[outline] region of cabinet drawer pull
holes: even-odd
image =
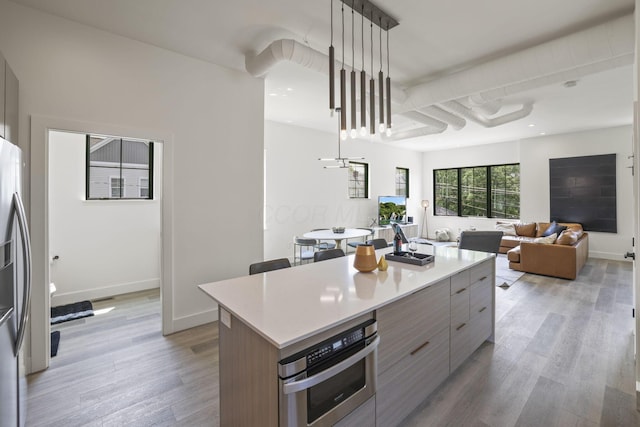
[[[459,290],[455,293],[458,294],[459,294],[465,291],[467,288],[463,288]]]
[[[483,280],[487,279],[487,276],[484,276],[480,278],[479,281],[483,281]]]
[[[412,356],[414,355],[429,344],[430,342],[428,341],[422,344],[417,348],[410,352],[411,357]]]
[[[456,328],[456,331],[458,331],[467,325],[465,324],[467,323],[464,323],[462,324]]]
[[[486,305],[485,307],[482,308],[477,312],[481,313],[487,309]]]

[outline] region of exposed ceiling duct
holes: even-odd
[[[489,118],[478,112],[471,109],[456,101],[446,101],[442,105],[454,113],[466,118],[485,127],[493,127],[505,124],[526,117],[532,112],[533,108],[532,104],[523,104],[518,110],[493,118]]]
[[[405,139],[445,132],[449,128],[458,130],[466,126],[468,120],[486,127],[494,127],[526,117],[532,112],[533,104],[525,103],[517,110],[495,117],[502,107],[501,99],[510,95],[549,85],[577,79],[586,75],[633,64],[635,48],[635,32],[633,15],[628,15],[581,31],[424,83],[405,89],[395,86],[391,92],[396,112],[425,126],[413,129],[397,129],[391,137],[381,137],[387,141]],[[248,72],[255,77],[264,77],[279,61],[289,61],[328,75],[329,71],[329,56],[294,40],[284,39],[275,41],[257,55],[250,54],[245,56],[245,65]],[[336,61],[336,67],[341,69],[342,63]],[[344,69],[351,69],[345,64]]]
[[[627,15],[599,25],[470,68],[407,89],[407,99],[397,112],[415,110],[439,103],[493,90],[499,91],[506,87],[521,85],[533,87],[570,80],[574,70],[579,70],[583,67],[599,70],[609,69],[633,63],[635,44],[635,32],[633,15]],[[497,99],[498,95],[481,98],[484,99]],[[502,96],[510,93],[503,91]]]
[[[245,55],[245,68],[253,77],[265,77],[270,69],[282,61],[288,61],[329,76],[329,56],[303,44],[291,39],[281,39],[273,42],[257,55],[251,54]],[[406,98],[404,90],[396,85],[392,84],[392,99],[394,103],[401,104]],[[335,65],[338,70],[343,66],[341,61],[335,61]],[[351,71],[351,67],[345,63],[344,67],[346,71]],[[367,79],[372,78],[368,74]]]
[[[428,115],[444,122],[450,125],[454,129],[458,130],[463,128],[466,124],[465,119],[451,113],[437,106],[429,106],[418,110]]]
[[[427,126],[431,128],[439,133],[444,132],[448,128],[448,124],[434,118],[421,113],[422,112],[411,111],[402,114],[404,116],[410,119],[418,122]]]

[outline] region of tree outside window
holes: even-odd
[[[434,170],[434,195],[435,199],[434,214],[444,216],[471,216],[516,219],[520,217],[520,181],[519,164],[500,165]]]

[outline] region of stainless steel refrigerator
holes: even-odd
[[[21,149],[0,137],[0,427],[24,426],[26,417],[26,384],[22,346],[29,312],[31,288],[31,255],[27,223],[21,198],[22,180],[22,162]]]

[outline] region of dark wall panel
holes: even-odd
[[[617,233],[616,186],[616,154],[553,159],[549,159],[550,187],[550,220],[560,222],[572,222],[581,223],[585,231],[593,231]]]

